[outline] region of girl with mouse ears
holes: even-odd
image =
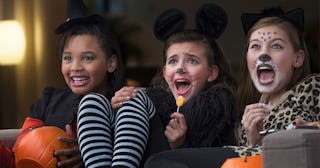
[[[192,29],[185,28],[186,21],[186,17],[184,13],[178,9],[169,9],[160,14],[156,19],[153,28],[155,37],[165,44],[162,52],[163,63],[158,74],[154,77],[150,87],[146,88],[145,91],[152,101],[156,109],[155,117],[160,118],[160,125],[151,126],[151,134],[156,128],[163,127],[156,136],[163,136],[170,149],[185,148],[204,147],[223,146],[229,144],[236,144],[235,132],[234,131],[237,118],[237,113],[235,101],[232,90],[234,84],[229,63],[218,44],[217,40],[225,30],[228,19],[224,9],[217,5],[212,3],[207,3],[198,8],[195,17],[196,28]],[[115,108],[124,107],[122,102],[126,97],[134,95],[135,87],[125,87],[117,91],[110,104]],[[183,106],[176,112],[177,108],[176,101],[177,96],[183,96],[184,100]],[[149,142],[152,147],[157,138],[151,136]],[[126,99],[127,103],[131,99]]]

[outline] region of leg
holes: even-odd
[[[129,101],[124,102],[123,106],[119,109],[116,115],[115,128],[114,153],[112,166],[133,167],[139,167],[142,157],[147,145],[149,134],[149,119],[155,114],[155,109],[151,101],[146,94],[142,91],[138,89],[137,96]]]
[[[112,161],[113,149],[112,131],[111,127],[113,122],[113,111],[111,110],[111,106],[109,102],[103,95],[97,94],[87,94],[81,101],[79,105],[79,109],[77,119],[78,141],[79,147],[86,167],[103,167],[110,166]]]

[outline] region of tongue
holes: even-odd
[[[189,87],[189,85],[178,85],[177,88],[177,92],[178,90],[179,94],[183,95],[184,94],[188,91]]]
[[[271,83],[273,81],[274,77],[274,73],[273,71],[265,70],[263,72],[262,70],[259,77],[260,83],[265,84]]]

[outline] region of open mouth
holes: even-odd
[[[180,95],[184,95],[190,90],[191,84],[189,80],[182,79],[184,80],[176,80],[175,83],[176,89],[178,94]]]
[[[265,85],[269,84],[273,82],[275,76],[275,72],[272,66],[267,64],[262,64],[257,67],[257,71],[258,79],[260,84]]]
[[[73,87],[74,86],[82,86],[86,84],[88,80],[88,78],[86,77],[71,77]]]

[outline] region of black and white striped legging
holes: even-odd
[[[143,91],[139,90],[138,89],[137,96],[128,101],[123,102],[123,106],[119,108],[117,112],[113,112],[109,101],[103,95],[92,93],[84,96],[79,105],[78,117],[77,118],[78,142],[82,157],[86,167],[112,167],[116,166],[129,167],[138,167],[142,158],[145,149],[148,141],[149,133],[149,121],[153,116],[155,112],[155,109],[151,101]]]

